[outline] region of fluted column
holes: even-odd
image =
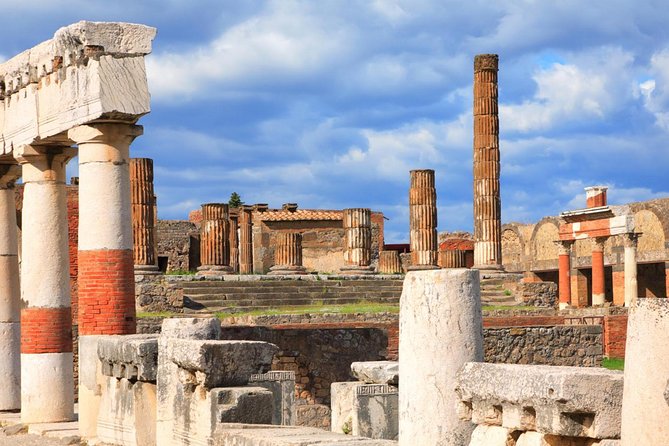
[[[634,233],[624,234],[624,284],[625,306],[630,307],[638,298],[637,265],[636,252],[637,246],[638,234]]]
[[[202,204],[202,219],[200,233],[200,246],[201,266],[197,270],[202,274],[229,274],[233,271],[230,265],[230,255],[229,234],[230,226],[228,205],[221,203]]]
[[[15,410],[21,407],[21,378],[20,355],[21,350],[20,315],[20,290],[15,193],[14,183],[21,175],[21,168],[14,164],[0,164],[0,347],[0,374],[5,382],[4,389],[0,394],[0,411]]]
[[[375,270],[370,266],[371,260],[371,210],[368,208],[350,208],[343,210],[343,226],[345,234],[345,239],[344,256],[345,266],[341,268],[342,273],[347,274],[372,274]]]
[[[302,264],[302,236],[300,233],[288,232],[278,232],[276,235],[275,258],[275,265],[271,267],[268,274],[273,275],[304,274],[306,270]]]
[[[252,220],[253,206],[241,206],[239,218],[239,225],[240,229],[239,234],[239,270],[240,274],[253,274],[253,244],[252,240],[253,236],[253,222]]]
[[[155,211],[153,177],[153,160],[149,158],[131,158],[130,165],[131,205],[133,237],[133,252],[135,272],[144,274],[149,273],[159,273],[155,251]]]
[[[230,225],[229,232],[230,260],[230,266],[233,272],[239,272],[239,238],[238,234],[239,220],[239,208],[230,209],[229,221]]]
[[[72,420],[74,416],[74,395],[71,303],[69,279],[69,258],[67,213],[65,179],[65,165],[77,153],[72,147],[42,147],[25,145],[14,149],[14,156],[22,166],[24,187],[22,218],[21,295],[22,304],[21,317],[21,422],[26,423],[39,423]]]
[[[410,175],[410,191],[409,196],[410,218],[410,247],[412,264],[409,269],[416,270],[437,269],[437,213],[435,179],[434,170],[427,169],[425,170],[411,170]]]
[[[466,268],[466,252],[462,250],[456,249],[451,250],[439,251],[438,256],[439,261],[438,264],[440,268]]]
[[[559,285],[559,309],[567,308],[571,303],[571,276],[570,278],[571,270],[571,248],[573,244],[573,241],[558,241],[556,243],[558,247]]]
[[[379,252],[378,272],[382,274],[402,274],[403,270],[400,256],[398,251],[394,250],[385,250]]]
[[[474,102],[473,106],[474,122],[474,233],[475,240],[474,259],[474,269],[502,269],[501,228],[500,171],[499,131],[497,77],[498,67],[498,56],[493,54],[485,54],[474,57]]]
[[[604,257],[604,244],[607,238],[601,237],[593,239],[592,262],[592,306],[605,304],[605,280]]]

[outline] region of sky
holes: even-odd
[[[207,202],[226,202],[235,190],[247,204],[267,203],[274,208],[295,201],[302,208],[340,209],[367,206],[386,215],[386,242],[408,242],[408,194],[410,169],[435,169],[440,231],[472,230],[472,99],[473,57],[481,53],[498,53],[500,58],[499,80],[502,222],[528,222],[585,206],[584,186],[608,184],[610,205],[669,196],[669,8],[664,0],[515,1],[385,0],[77,0],[0,0],[4,17],[0,33],[0,61],[51,37],[59,27],[82,20],[135,22],[158,28],[152,52],[146,59],[153,111],[140,120],[145,132],[131,147],[132,157],[153,157],[159,213],[161,219],[187,219],[188,212]],[[76,176],[76,163],[70,162],[69,173]]]

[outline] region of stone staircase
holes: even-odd
[[[515,287],[514,285],[522,279],[522,274],[506,273],[481,273],[481,297],[482,305],[491,305],[502,306],[517,305],[518,303],[514,297]]]
[[[337,305],[358,303],[362,301],[378,303],[399,304],[402,288],[402,279],[329,279],[327,280],[269,280],[237,281],[205,280],[184,282],[182,286],[184,299],[184,312],[189,313],[238,312],[292,306],[325,305]]]

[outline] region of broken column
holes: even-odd
[[[427,169],[423,170],[411,170],[410,175],[409,208],[410,212],[410,239],[411,263],[410,270],[424,270],[437,268],[437,208],[434,170]]]
[[[20,292],[15,191],[15,182],[21,175],[21,168],[14,164],[0,164],[0,374],[6,382],[3,390],[0,394],[0,411],[15,410],[21,407],[21,386],[20,347],[21,343],[20,320],[20,305],[21,297]]]
[[[474,101],[473,105],[474,123],[474,234],[475,241],[474,256],[474,269],[502,269],[501,225],[500,174],[500,161],[497,76],[498,68],[498,54],[480,54],[474,58],[474,85],[473,89]]]
[[[202,204],[202,219],[200,233],[200,249],[201,265],[197,270],[202,274],[212,275],[215,274],[229,274],[233,271],[230,265],[230,256],[229,233],[230,228],[228,206],[227,204],[219,203]]]
[[[300,233],[288,232],[280,232],[276,234],[275,259],[275,265],[270,268],[269,275],[280,275],[305,274],[306,270],[302,264],[302,236]]]
[[[22,166],[24,188],[22,222],[21,291],[22,308],[21,313],[21,422],[26,423],[55,422],[72,420],[74,416],[72,330],[69,268],[68,230],[65,179],[65,165],[77,153],[72,147],[44,147],[24,145],[14,150],[14,156]]]
[[[229,232],[230,260],[230,266],[233,272],[239,272],[239,239],[238,235],[239,221],[239,208],[231,208],[229,215],[229,221],[230,225]]]
[[[379,252],[378,272],[382,274],[402,274],[403,270],[400,256],[398,251],[394,250],[385,250]]]
[[[571,304],[571,279],[570,275],[571,271],[571,248],[573,244],[573,241],[557,241],[558,249],[559,283],[559,309],[563,309],[567,307]]]
[[[602,237],[593,238],[592,263],[592,306],[605,304],[605,280],[604,257],[604,245],[606,238]]]
[[[623,234],[624,246],[624,288],[625,306],[629,308],[638,297],[637,266],[636,252],[637,246],[638,234],[632,233]]]
[[[370,274],[374,272],[373,267],[370,266],[371,262],[371,246],[372,242],[371,229],[371,210],[368,208],[350,208],[343,210],[343,226],[345,234],[345,239],[344,256],[345,266],[341,268],[342,273],[347,274]]]
[[[439,268],[466,268],[466,252],[462,250],[458,249],[451,249],[447,250],[439,251],[438,255],[439,263]]]
[[[240,274],[253,274],[253,244],[252,240],[253,234],[253,223],[252,219],[253,213],[253,207],[251,206],[243,205],[240,210],[239,219],[239,270]]]
[[[153,160],[148,158],[130,158],[130,167],[131,203],[133,239],[133,247],[135,271],[139,273],[157,273],[158,269],[155,251],[155,242],[154,238],[155,230],[155,207],[153,181]]]
[[[622,445],[662,445],[669,444],[669,401],[667,392],[669,380],[669,344],[668,340],[669,328],[669,299],[639,298],[630,306],[627,332],[624,379],[621,435]]]
[[[399,390],[399,446],[419,445],[424,446],[436,445],[467,446],[474,426],[469,422],[460,420],[456,410],[459,398],[456,392],[456,374],[466,362],[479,362],[483,360],[483,337],[479,274],[478,270],[454,269],[443,269],[434,271],[411,272],[406,275],[400,303],[399,369],[402,380]]]
[[[607,205],[607,186],[592,186],[584,188],[586,192],[586,207],[591,208],[605,206]]]

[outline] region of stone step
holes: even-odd
[[[184,299],[184,302],[205,305],[232,305],[247,302],[255,304],[265,303],[271,305],[311,305],[317,303],[336,303],[342,301],[346,301],[347,303],[364,301],[369,302],[399,302],[400,296],[376,296],[373,298],[358,295],[336,296],[331,296],[323,298],[313,298],[301,296],[295,296],[285,295],[272,299],[262,299],[252,296],[229,298],[194,299],[190,298]]]
[[[258,301],[251,299],[246,300],[230,301],[216,301],[198,302],[192,301],[188,302],[184,302],[184,311],[189,313],[198,312],[235,311],[240,311],[240,309],[265,309],[272,308],[308,306],[314,305],[314,302],[301,299],[283,299],[276,301]],[[338,299],[331,299],[319,302],[322,306],[335,305],[357,304],[361,302],[359,298],[342,298]],[[376,303],[395,305],[399,304],[399,299],[394,299],[390,298],[377,301]]]
[[[210,300],[225,300],[251,298],[263,300],[273,300],[285,297],[291,298],[296,297],[308,299],[318,299],[338,297],[357,297],[360,299],[369,299],[391,297],[395,297],[399,298],[402,292],[396,291],[382,291],[368,292],[340,291],[336,292],[330,291],[325,292],[321,291],[315,292],[293,292],[289,291],[262,293],[220,293],[212,291],[206,294],[193,294],[184,292],[184,297],[188,297],[193,300],[203,301]]]
[[[236,288],[257,287],[298,287],[321,286],[335,287],[348,286],[361,286],[390,287],[402,286],[402,280],[324,280],[320,281],[314,280],[272,280],[226,281],[206,280],[182,282],[182,287],[195,288],[220,287]]]
[[[315,286],[313,287],[251,287],[243,288],[213,287],[196,288],[186,287],[183,288],[183,294],[188,295],[225,294],[267,294],[286,293],[288,292],[297,294],[308,293],[332,293],[349,292],[364,293],[391,292],[401,294],[402,287],[364,287],[360,286],[352,287],[331,287]]]

